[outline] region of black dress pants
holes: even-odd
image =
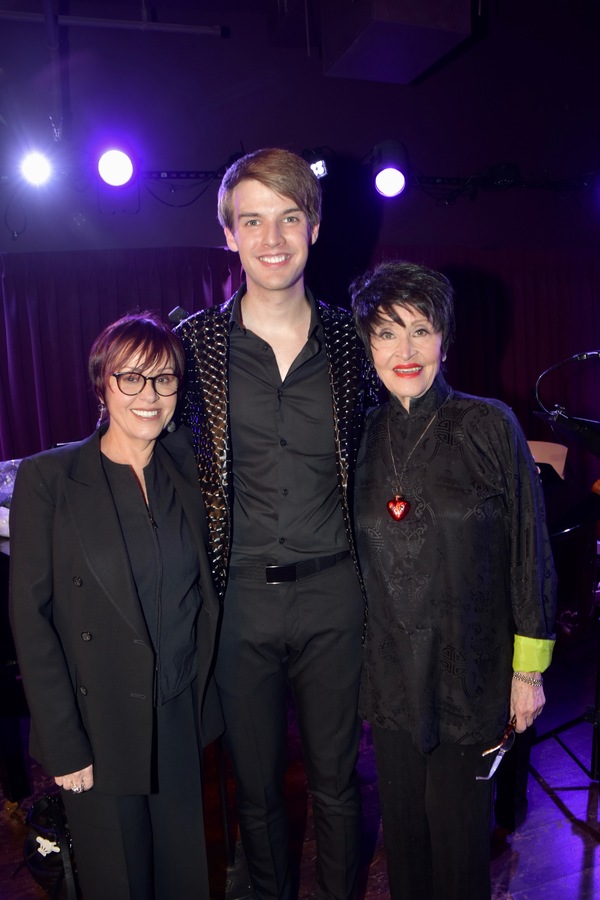
[[[192,687],[156,710],[157,791],[148,795],[113,796],[101,793],[95,788],[81,794],[62,791],[72,837],[79,879],[85,900],[208,900],[209,894],[203,819],[201,767],[195,706],[197,697]]]
[[[474,745],[442,744],[426,755],[416,748],[409,734],[373,726],[372,731],[377,763],[384,842],[386,853],[391,900],[489,900],[491,893],[490,870],[490,845],[492,781],[476,781],[475,775],[484,775],[490,769],[490,760],[482,762],[481,753],[487,746]]]
[[[348,559],[334,567],[293,583],[270,585],[242,579],[230,580],[226,593],[216,675],[226,723],[225,742],[234,764],[241,835],[256,898],[290,898],[293,894],[288,841],[288,821],[284,795],[284,776],[287,765],[287,687],[290,683],[295,702],[309,788],[312,798],[317,847],[317,898],[353,897],[360,852],[360,796],[355,769],[361,728],[357,710],[360,673],[363,602],[352,560]]]

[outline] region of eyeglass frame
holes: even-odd
[[[113,372],[110,376],[115,377],[119,390],[126,396],[136,396],[144,390],[148,381],[152,382],[152,387],[157,396],[166,397],[172,396],[178,392],[181,384],[181,379],[173,372],[165,373],[164,372],[154,376],[146,376],[139,372],[129,371],[123,371],[121,372]],[[138,391],[131,393],[124,391],[120,383],[120,377],[127,375],[134,375],[143,379],[143,384]],[[162,393],[156,389],[156,379],[163,377],[166,374],[177,380],[177,385],[175,390],[167,394]]]
[[[484,776],[475,776],[476,780],[489,781],[493,777],[501,762],[505,754],[512,748],[515,739],[516,717],[514,714],[506,726],[503,734],[499,742],[490,748],[482,752],[482,758],[487,756],[492,753],[497,752],[493,760],[489,773]]]

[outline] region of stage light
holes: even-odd
[[[100,176],[105,183],[114,187],[119,187],[128,183],[133,176],[134,168],[132,160],[124,151],[113,148],[103,153],[98,162],[98,171]]]
[[[303,150],[301,155],[308,163],[311,169],[317,178],[320,179],[326,176],[328,172],[327,164],[324,153],[324,148],[318,148],[316,149],[307,149]]]
[[[327,176],[327,167],[326,163],[324,159],[320,159],[310,164],[311,169],[318,179]]]
[[[404,189],[406,185],[406,180],[404,174],[398,169],[392,166],[384,168],[377,173],[375,177],[375,185],[378,192],[385,197],[394,197],[399,195]]]
[[[403,144],[393,141],[385,141],[375,146],[372,153],[371,162],[376,190],[384,197],[396,197],[405,189],[408,176],[408,163],[406,149]]]
[[[52,175],[52,167],[48,159],[39,152],[33,152],[28,154],[22,161],[20,169],[22,175],[25,180],[32,185],[36,186],[40,186],[46,183]]]

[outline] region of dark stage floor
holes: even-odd
[[[536,743],[531,750],[531,766],[527,784],[527,807],[524,821],[510,834],[498,833],[493,843],[492,875],[494,886],[494,900],[589,900],[600,895],[600,867],[595,867],[600,841],[600,826],[598,816],[598,783],[590,778],[554,738]],[[573,645],[562,645],[546,678],[547,707],[538,724],[538,736],[577,717],[594,703],[598,650],[597,638],[590,636]],[[368,728],[364,728],[359,767],[363,796],[364,838],[362,860],[362,889],[365,899],[388,896],[379,817],[375,769]],[[220,809],[215,748],[207,752],[207,838],[211,863],[212,891],[215,900],[236,900],[248,895],[242,857],[238,853],[236,865],[227,869]],[[293,845],[300,868],[300,899],[313,897],[315,844],[299,745],[292,718],[290,733],[290,768],[287,786],[293,826]],[[25,870],[12,877],[21,857],[24,834],[23,818],[31,800],[11,803],[2,795],[0,813],[0,900],[31,900],[48,896],[35,885]],[[585,721],[563,733],[561,737],[585,767],[590,768],[593,726]],[[34,794],[42,793],[47,783],[35,765],[31,771]],[[182,838],[182,852],[190,852]]]

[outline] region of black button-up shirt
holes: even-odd
[[[179,695],[196,677],[196,623],[201,600],[198,584],[199,560],[192,534],[176,491],[167,473],[153,457],[144,471],[149,503],[148,508],[131,466],[115,463],[102,454],[102,460],[116,507],[142,609],[155,652],[156,678],[155,686],[156,702],[163,704]]]
[[[326,353],[321,325],[314,300],[309,294],[311,320],[307,341],[282,382],[275,355],[270,345],[241,324],[241,290],[234,299],[231,318],[229,374],[231,438],[234,497],[232,523],[232,565],[248,563],[285,564],[348,550],[348,543],[344,526],[336,467],[333,408]]]

